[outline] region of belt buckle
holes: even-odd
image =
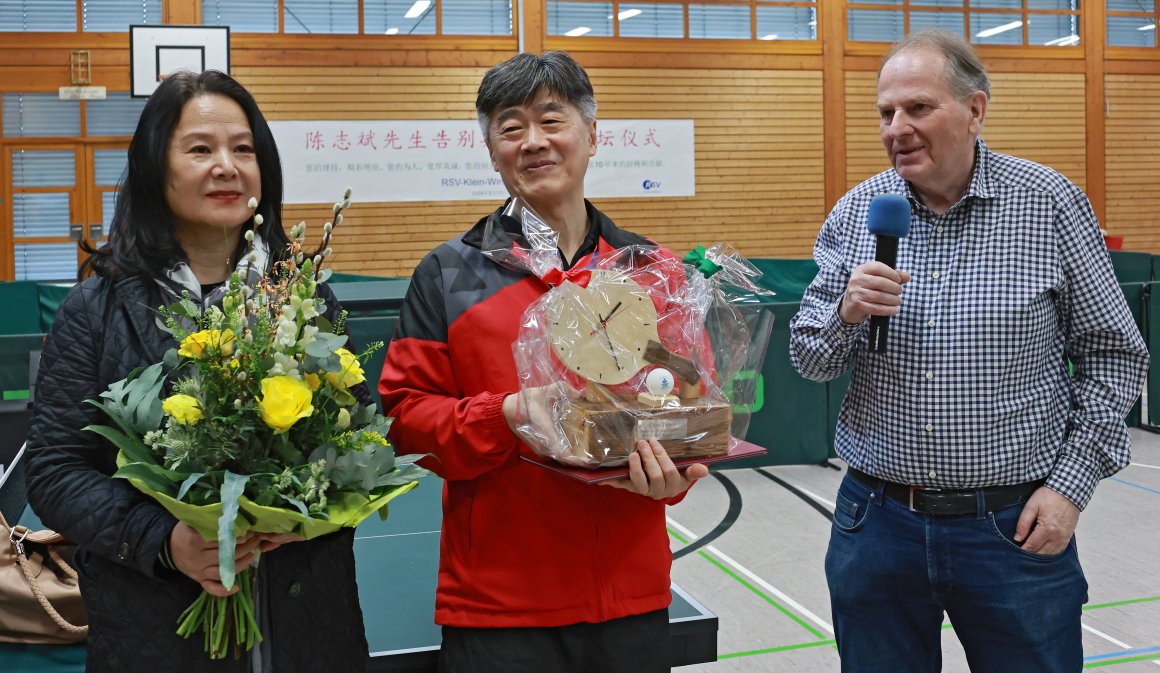
[[[915,491],[928,492],[938,492],[942,490],[941,488],[931,488],[921,487],[910,485],[912,486],[908,486],[908,505],[909,511],[917,513],[928,513],[926,512],[920,512],[914,508]]]

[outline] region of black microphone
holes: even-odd
[[[874,197],[870,203],[867,226],[869,231],[877,237],[875,260],[893,268],[896,264],[899,238],[904,237],[909,233],[911,210],[909,202],[906,198],[896,194],[881,194]],[[874,315],[870,319],[869,352],[885,352],[888,328],[888,317]]]

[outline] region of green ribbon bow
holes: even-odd
[[[706,256],[706,249],[703,245],[698,245],[687,253],[683,259],[684,263],[689,264],[695,267],[708,279],[723,268],[714,262]]]

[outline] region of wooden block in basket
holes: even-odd
[[[593,465],[622,462],[641,439],[657,439],[673,460],[726,454],[729,449],[732,409],[729,404],[700,399],[694,404],[650,408],[634,400],[623,400],[616,404],[579,399],[574,401],[563,421],[563,428],[576,456]]]

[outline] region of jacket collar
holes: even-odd
[[[602,242],[610,249],[617,249],[633,245],[655,246],[655,243],[643,237],[620,228],[606,215],[585,198],[585,204],[588,220],[592,225],[578,251],[574,260],[564,260],[565,268],[571,268],[573,261],[578,264],[593,253],[603,249]],[[461,239],[464,244],[477,249],[482,249],[484,233],[490,220],[494,232],[501,232],[509,244],[525,247],[530,247],[524,236],[521,223],[513,218],[501,215],[508,203],[507,202],[491,214],[480,219]]]

